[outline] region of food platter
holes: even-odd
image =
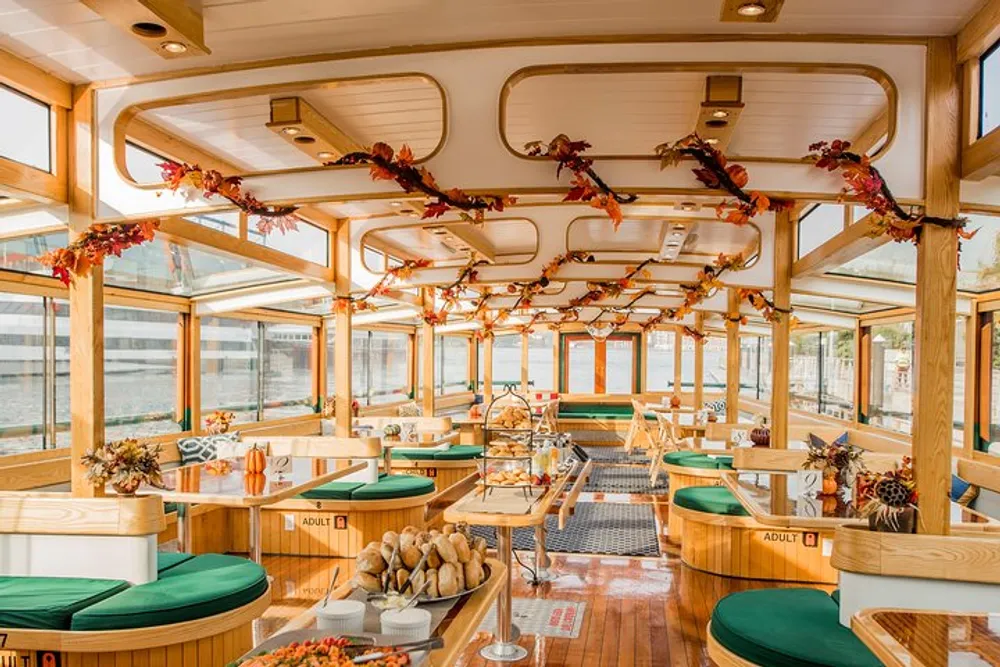
[[[473,588],[462,591],[452,595],[441,597],[431,598],[424,595],[419,596],[415,604],[422,605],[446,602],[460,599],[480,589],[488,583],[492,575],[492,571],[488,564],[483,563],[482,567],[484,575],[480,584]],[[367,597],[368,601],[382,599],[389,596],[384,594],[376,593],[369,593]]]
[[[350,640],[350,646],[373,649],[378,646],[388,647],[399,642],[399,638],[386,635],[366,633],[362,635],[346,637],[327,630],[305,629],[277,633],[235,661],[228,663],[227,667],[250,667],[278,665],[295,665],[300,663],[288,662],[274,662],[270,660],[271,654],[294,643],[301,645],[307,642],[315,644],[335,638]],[[397,661],[407,665],[422,665],[425,661],[426,653],[420,652],[406,653],[407,661]],[[380,662],[368,663],[372,667],[380,667]],[[303,661],[302,666],[314,664]],[[336,664],[330,661],[330,665]]]

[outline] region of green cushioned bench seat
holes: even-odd
[[[714,514],[740,516],[750,516],[730,490],[722,486],[705,486],[703,487],[687,487],[676,491],[673,498],[673,504],[690,510]]]
[[[718,643],[733,654],[762,667],[881,667],[881,663],[852,631],[840,624],[838,606],[831,596],[816,589],[759,589],[731,594],[718,601],[711,618],[711,634]]]
[[[392,499],[418,496],[434,492],[434,480],[430,478],[407,475],[389,475],[381,478],[378,482],[364,485],[352,493],[351,501]]]
[[[482,457],[483,450],[482,446],[474,445],[457,445],[445,450],[437,450],[421,448],[412,448],[394,449],[392,453],[393,458],[398,458],[404,460],[430,461],[464,460],[474,460]]]
[[[70,630],[73,615],[85,608],[129,589],[129,583],[121,580],[56,577],[1,576],[0,581],[0,627],[47,630]]]
[[[161,572],[157,581],[128,588],[74,613],[72,617],[71,630],[98,631],[161,626],[204,618],[229,611],[253,602],[267,591],[268,585],[266,570],[259,565],[240,557],[217,554],[205,554],[190,559]]]
[[[195,557],[191,554],[172,552],[157,552],[157,572],[161,575],[164,571],[188,561]]]
[[[560,403],[558,417],[562,419],[610,419],[614,420],[631,419],[633,412],[631,404],[564,404]]]
[[[668,464],[672,464],[679,465],[680,461],[686,458],[694,456],[702,456],[699,453],[691,451],[681,450],[683,451],[677,451],[669,452],[663,455],[663,461]]]
[[[683,467],[706,469],[710,469],[733,470],[732,464],[733,458],[728,456],[713,457],[703,454],[696,454],[692,456],[682,457],[676,460],[667,462]]]
[[[354,491],[364,486],[364,482],[349,482],[333,481],[302,493],[299,497],[314,500],[350,500]]]

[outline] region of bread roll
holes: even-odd
[[[398,547],[400,542],[400,536],[394,531],[388,531],[383,534],[382,543],[387,544],[394,548]]]
[[[457,571],[456,567],[450,563],[445,562],[438,570],[437,585],[441,597],[453,596],[459,592],[458,586]]]
[[[430,537],[429,533],[423,531],[416,534],[414,544],[419,547],[430,542]]]
[[[367,572],[357,572],[355,576],[355,581],[358,586],[369,592],[379,592],[382,590],[381,581],[378,576]]]
[[[458,563],[458,553],[447,536],[439,535],[433,539],[433,543],[442,560],[447,563]]]
[[[378,550],[380,547],[380,543],[375,541],[371,541],[364,547],[367,549],[373,549]]]
[[[429,598],[437,598],[441,596],[438,587],[438,570],[434,569],[430,569],[426,571],[426,578],[430,581],[426,593]]]
[[[377,575],[386,570],[386,563],[378,549],[372,548],[365,548],[356,556],[357,571]]]
[[[484,560],[486,556],[488,545],[486,539],[480,536],[476,536],[473,541],[473,549],[481,555]]]
[[[469,561],[465,563],[463,567],[465,576],[465,585],[467,590],[475,589],[482,583],[484,573],[482,567],[482,562],[478,552],[474,552]]]
[[[464,573],[464,566],[460,563],[452,564],[455,570],[457,583],[458,592],[462,592],[466,590],[465,578]]]
[[[412,572],[410,576],[411,585],[408,591],[409,594],[415,594],[422,587],[426,580],[425,572],[421,569],[420,571]],[[428,594],[425,590],[424,595]]]
[[[421,550],[411,545],[406,546],[401,546],[399,556],[405,569],[413,570],[419,562],[422,556]]]
[[[410,535],[415,536],[422,531],[414,526],[410,525],[405,527],[401,532],[401,536],[404,535]]]
[[[428,554],[426,566],[431,569],[437,569],[441,565],[443,561],[439,553],[434,545],[430,543],[426,543],[420,547],[422,552]]]
[[[442,534],[447,536],[452,534],[456,532],[456,528],[454,524],[445,524],[442,529]]]
[[[409,573],[406,569],[402,568],[395,572],[396,577],[395,582],[396,586],[395,590],[402,591],[404,586],[409,578]]]
[[[396,570],[400,566],[398,558],[398,553],[394,563],[393,560],[393,554],[394,550],[393,547],[384,543],[380,545],[380,552],[387,565]]]
[[[471,550],[467,538],[461,533],[455,532],[448,536],[449,540],[456,551],[459,562],[464,564],[468,562],[471,556]]]
[[[406,547],[416,547],[415,540],[416,542],[416,537],[414,534],[402,533],[399,537],[399,542],[401,550]]]

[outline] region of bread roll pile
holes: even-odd
[[[489,425],[491,428],[512,429],[531,429],[531,419],[528,410],[522,407],[508,406],[502,409],[499,414],[494,416]]]
[[[421,588],[427,580],[431,582],[424,594],[428,598],[448,597],[477,587],[486,579],[483,567],[487,546],[484,538],[472,536],[467,525],[446,524],[441,530],[423,531],[412,526],[405,527],[400,534],[390,530],[384,534],[381,543],[371,542],[356,557],[357,570],[354,583],[369,592],[382,592],[387,581],[389,591],[400,591],[411,578],[413,582],[406,592],[410,594]],[[428,557],[420,564],[425,553]],[[398,549],[394,560],[392,553]]]

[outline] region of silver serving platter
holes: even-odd
[[[457,600],[470,594],[478,590],[488,583],[492,575],[491,568],[484,562],[482,566],[484,573],[483,581],[477,587],[460,592],[450,596],[431,598],[421,595],[417,600],[416,605],[453,601],[451,600]],[[372,600],[383,599],[389,596],[385,594],[379,593],[369,593],[367,598],[370,603]]]
[[[237,667],[241,662],[271,651],[294,642],[300,643],[308,640],[319,641],[328,637],[339,637],[345,635],[339,635],[328,630],[310,629],[303,629],[278,633],[266,640],[238,659],[230,663],[225,667]],[[399,637],[369,633],[363,633],[359,635],[349,635],[358,645],[377,646],[392,646],[394,641],[399,642]],[[425,662],[426,652],[413,652],[409,654],[411,665],[418,666]]]

